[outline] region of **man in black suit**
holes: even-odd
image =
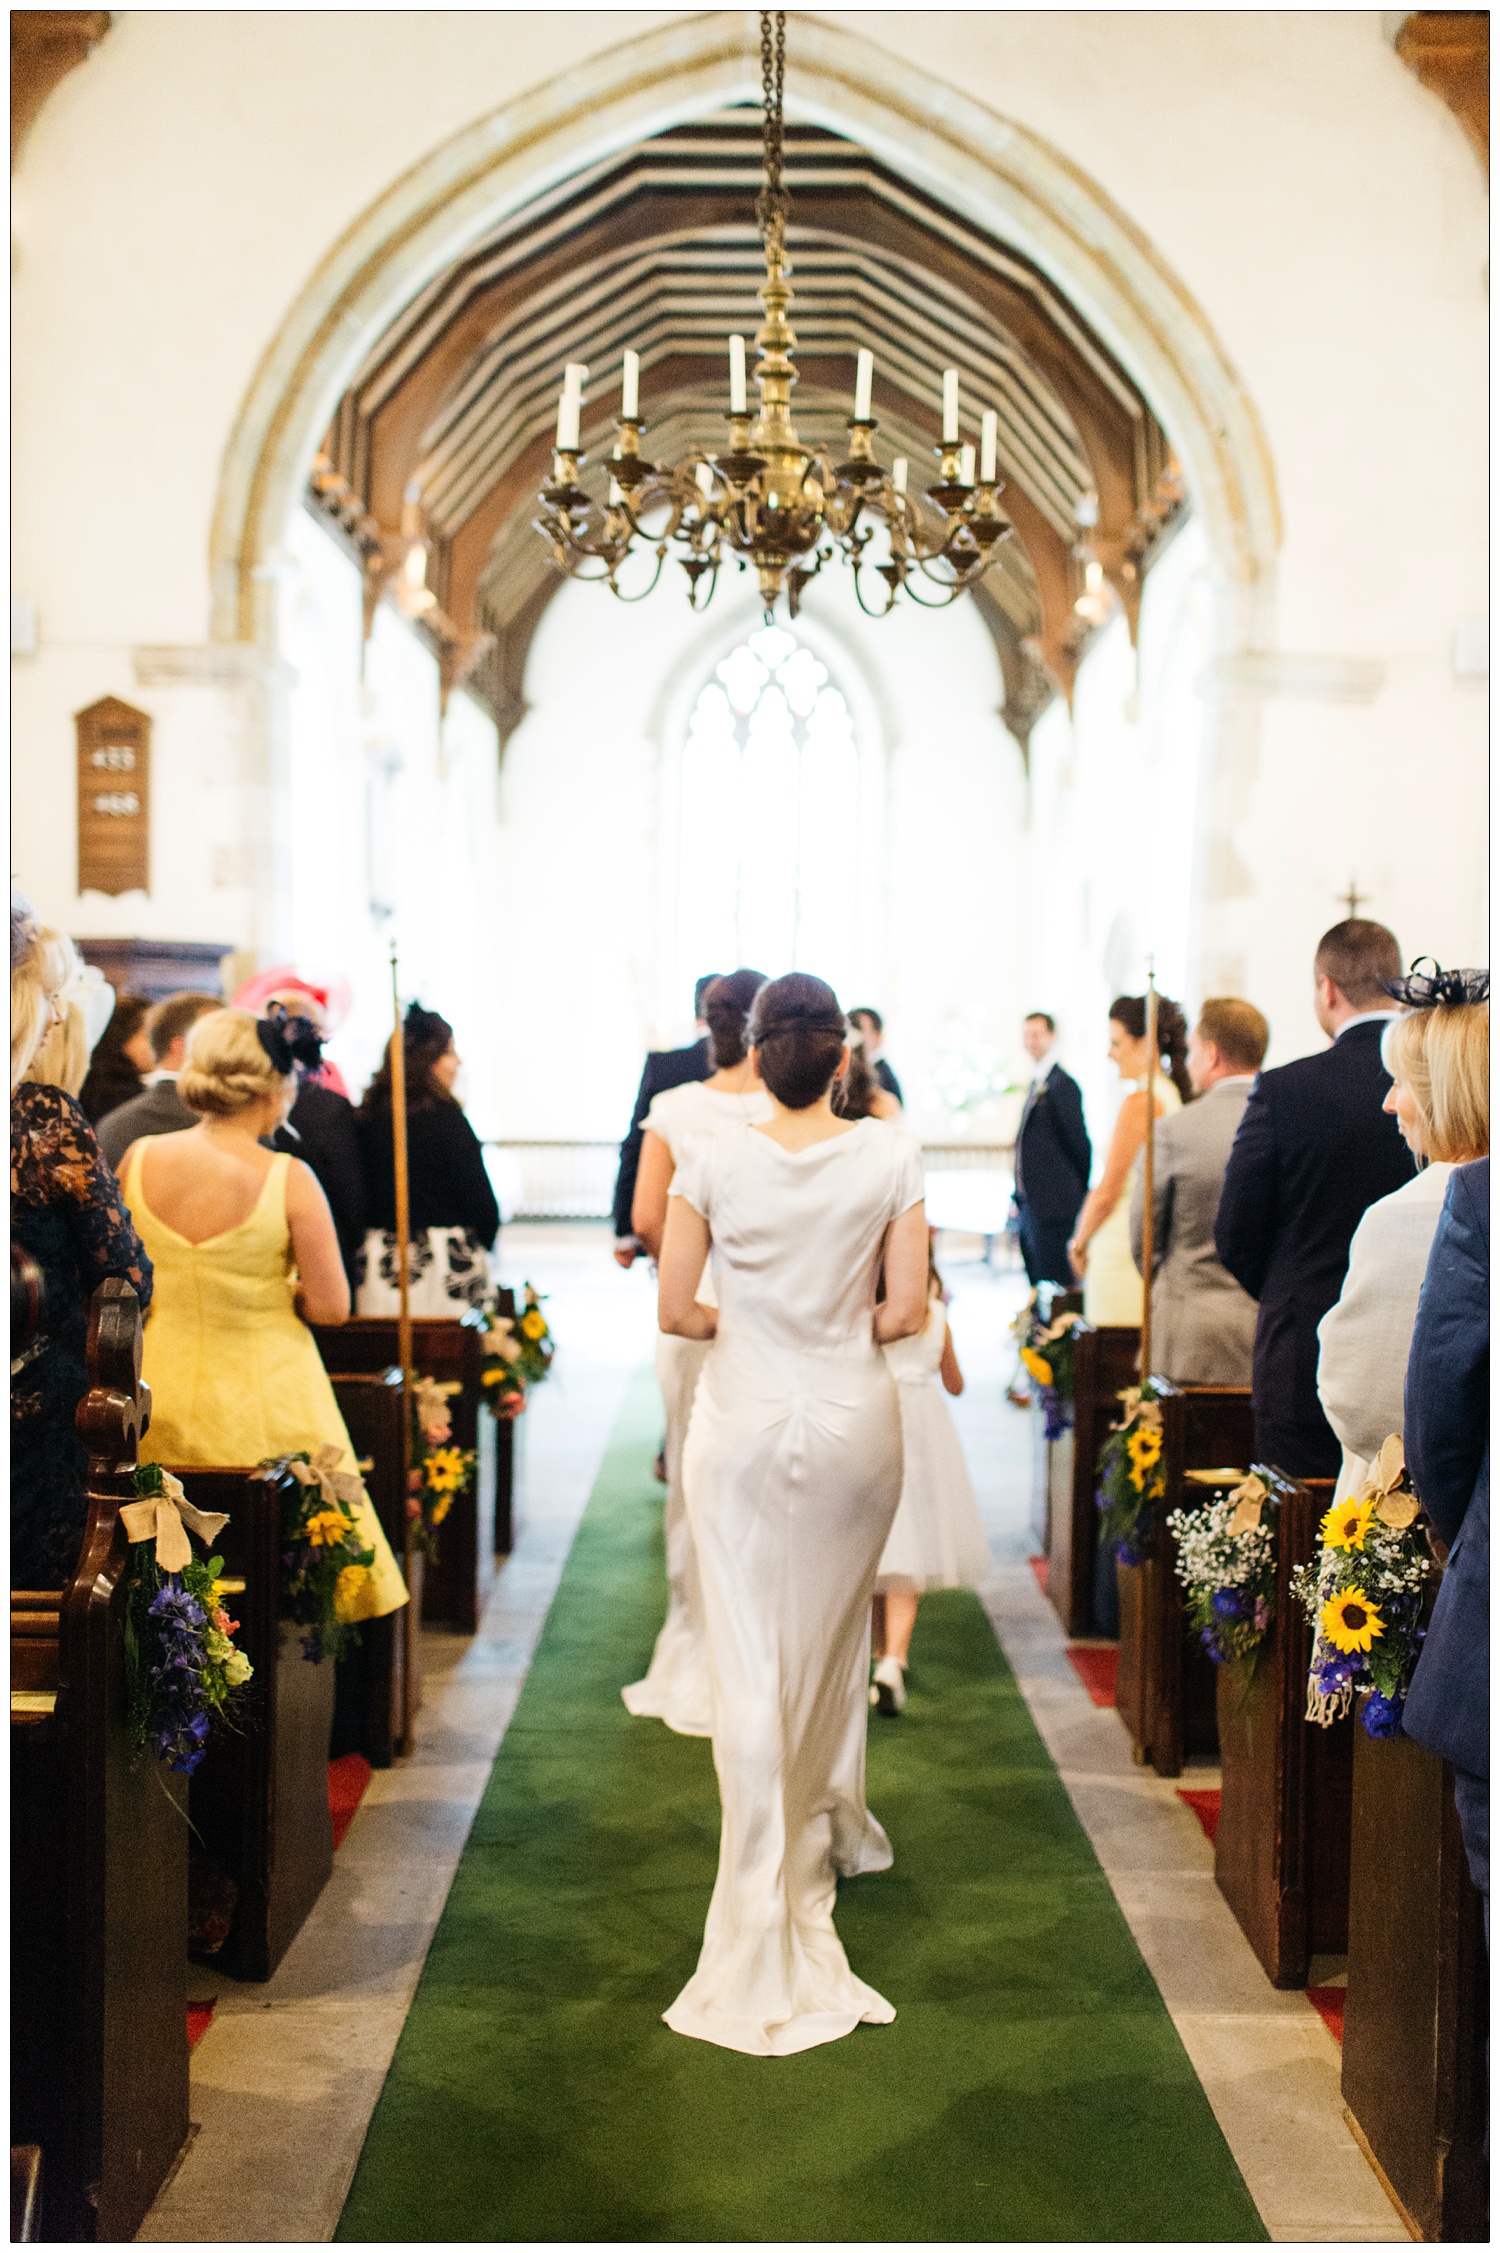
[[[695,1020],[700,1036],[695,1042],[679,1049],[648,1052],[628,1133],[622,1144],[613,1202],[615,1237],[614,1258],[626,1269],[645,1251],[632,1229],[632,1206],[646,1118],[655,1096],[671,1088],[708,1079],[714,1068],[703,1007],[706,994],[720,974],[700,976],[694,988]]]
[[[1367,1208],[1411,1179],[1415,1167],[1394,1118],[1381,1108],[1391,1081],[1381,1061],[1381,1036],[1396,1008],[1384,987],[1402,971],[1397,940],[1383,925],[1350,918],[1324,934],[1314,959],[1315,1015],[1332,1045],[1324,1052],[1261,1074],[1248,1099],[1226,1169],[1214,1234],[1219,1259],[1258,1304],[1252,1384],[1256,1455],[1296,1477],[1338,1476],[1342,1452],[1317,1396],[1318,1325],[1342,1290],[1353,1232]]]
[[[300,1157],[312,1169],[328,1201],[352,1295],[357,1287],[357,1259],[363,1247],[367,1217],[363,1159],[355,1112],[349,1098],[303,1071],[289,1116],[270,1138],[270,1147]],[[267,996],[265,1010],[279,1003],[289,1015],[310,1019],[322,1036],[326,1030],[325,1012],[316,997],[299,984]]]
[[[1023,1108],[1015,1146],[1015,1196],[1020,1244],[1029,1280],[1034,1286],[1046,1281],[1074,1287],[1067,1246],[1087,1191],[1092,1155],[1079,1085],[1055,1059],[1056,1024],[1050,1014],[1034,1011],[1023,1022],[1023,1044],[1034,1063],[1034,1075]]]

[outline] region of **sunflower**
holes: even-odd
[[[352,1606],[359,1597],[369,1576],[368,1567],[351,1563],[340,1572],[336,1585],[334,1601],[337,1615],[348,1620]]]
[[[1341,1591],[1325,1604],[1320,1615],[1320,1625],[1323,1636],[1336,1649],[1347,1654],[1369,1651],[1375,1639],[1384,1633],[1385,1627],[1377,1608],[1368,1598],[1363,1588],[1355,1587]]]
[[[325,1509],[310,1517],[304,1528],[304,1536],[310,1545],[333,1547],[342,1545],[350,1530],[350,1521],[341,1510]]]
[[[1142,1473],[1157,1462],[1161,1454],[1163,1441],[1160,1429],[1143,1428],[1132,1432],[1127,1438],[1126,1447],[1133,1467]]]
[[[534,1307],[521,1319],[520,1326],[522,1334],[534,1343],[546,1337],[548,1333],[545,1318]]]
[[[1053,1371],[1050,1365],[1042,1355],[1030,1346],[1026,1346],[1021,1349],[1020,1358],[1025,1368],[1036,1382],[1043,1387],[1050,1387],[1054,1381]]]
[[[457,1448],[439,1447],[429,1452],[425,1467],[425,1481],[430,1490],[438,1494],[452,1494],[466,1483],[467,1469],[463,1455]]]
[[[435,1502],[432,1508],[430,1520],[431,1525],[435,1529],[443,1523],[451,1508],[453,1497],[451,1492],[443,1492]]]
[[[1372,1501],[1349,1498],[1326,1513],[1320,1528],[1320,1539],[1325,1546],[1351,1551],[1362,1550],[1371,1521],[1374,1507]]]

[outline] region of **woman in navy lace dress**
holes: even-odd
[[[77,1102],[58,1087],[29,1081],[16,1086],[55,1016],[72,949],[32,922],[19,933],[12,913],[12,998],[11,1237],[41,1271],[43,1299],[39,1328],[12,1362],[11,1465],[12,1587],[45,1588],[62,1586],[76,1564],[86,1520],[84,1451],[73,1418],[88,1384],[85,1349],[89,1298],[105,1276],[119,1276],[133,1285],[144,1311],[151,1294],[152,1272],[111,1171]]]

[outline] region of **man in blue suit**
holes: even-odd
[[[1014,1187],[1019,1239],[1028,1277],[1033,1287],[1046,1280],[1072,1288],[1074,1279],[1066,1248],[1087,1191],[1092,1156],[1079,1085],[1055,1059],[1055,1021],[1045,1012],[1033,1012],[1024,1020],[1022,1038],[1035,1070],[1018,1126],[1014,1158]]]
[[[1483,1896],[1488,1931],[1489,1571],[1489,1159],[1455,1169],[1433,1243],[1414,1329],[1405,1386],[1404,1445],[1412,1483],[1448,1552],[1445,1572],[1405,1706],[1402,1726],[1413,1739],[1454,1766],[1456,1803],[1472,1875]]]
[[[1367,1208],[1411,1179],[1415,1167],[1394,1118],[1381,1108],[1391,1083],[1381,1059],[1381,1036],[1396,1008],[1385,987],[1402,972],[1397,939],[1380,923],[1350,918],[1325,933],[1314,956],[1315,1013],[1331,1044],[1324,1052],[1260,1074],[1248,1098],[1227,1165],[1214,1230],[1218,1258],[1258,1305],[1252,1374],[1255,1456],[1295,1477],[1336,1477],[1343,1453],[1317,1399],[1318,1325],[1342,1291],[1354,1231]]]
[[[655,1096],[673,1087],[707,1079],[714,1070],[703,1006],[708,991],[720,974],[716,973],[698,978],[694,991],[695,1020],[701,1037],[682,1048],[648,1052],[629,1130],[622,1144],[613,1201],[615,1236],[614,1259],[627,1269],[645,1249],[633,1233],[632,1214],[634,1193],[644,1134],[644,1123]]]

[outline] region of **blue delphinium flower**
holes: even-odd
[[[1392,1738],[1402,1734],[1403,1697],[1390,1698],[1377,1691],[1370,1696],[1362,1714],[1363,1726],[1372,1739]]]

